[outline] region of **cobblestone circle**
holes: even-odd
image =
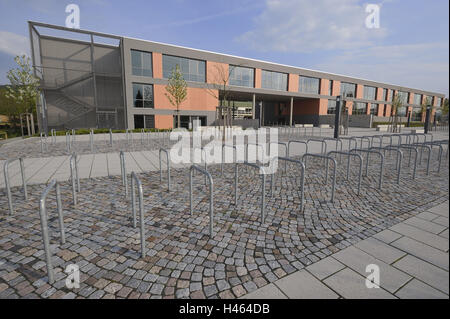
[[[324,163],[320,160],[308,160],[305,188],[305,209],[299,211],[298,172],[297,166],[288,164],[286,174],[280,169],[276,176],[273,196],[269,195],[269,177],[266,188],[266,221],[260,224],[260,179],[252,169],[240,168],[238,207],[234,205],[233,165],[226,165],[225,175],[221,178],[219,165],[207,167],[214,179],[214,236],[209,237],[209,199],[203,176],[195,175],[193,216],[189,214],[188,169],[172,169],[172,191],[167,193],[165,178],[160,186],[159,172],[142,173],[138,175],[143,184],[146,234],[147,257],[141,259],[139,230],[132,227],[130,201],[125,197],[119,176],[82,180],[77,207],[73,206],[69,183],[61,183],[66,231],[66,244],[60,245],[54,191],[47,199],[51,244],[56,283],[49,285],[47,281],[39,215],[38,201],[45,184],[29,185],[29,201],[23,201],[20,187],[11,188],[16,214],[8,216],[7,199],[3,188],[0,193],[0,298],[236,298],[272,282],[444,201],[449,199],[448,158],[443,161],[440,174],[436,172],[438,164],[433,160],[429,176],[425,176],[425,164],[418,167],[416,180],[412,181],[412,170],[405,159],[400,184],[396,184],[395,157],[387,157],[382,190],[377,189],[378,163],[374,158],[368,176],[363,179],[360,196],[356,194],[356,171],[352,170],[349,182],[345,180],[345,160],[339,164],[334,204],[330,202],[330,181],[324,185]],[[64,269],[70,264],[77,264],[81,271],[81,285],[79,289],[66,289]]]

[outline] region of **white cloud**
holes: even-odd
[[[0,51],[13,56],[25,54],[29,54],[29,40],[27,37],[14,33],[6,31],[0,31]]]
[[[265,10],[255,20],[254,29],[244,33],[237,40],[248,45],[254,49],[264,51],[301,52],[312,52],[319,49],[323,50],[350,49],[370,45],[375,40],[386,36],[386,30],[382,28],[376,29],[368,29],[365,25],[366,16],[365,7],[356,0],[314,0],[314,3],[310,0],[267,0]]]
[[[447,41],[442,43],[426,43],[394,45],[383,45],[360,49],[349,50],[342,54],[333,56],[320,63],[315,65],[314,68],[330,72],[362,78],[409,87],[443,93],[448,96],[449,90],[449,45]]]

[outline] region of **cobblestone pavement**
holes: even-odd
[[[278,172],[273,197],[269,196],[269,184],[266,188],[266,221],[260,224],[260,180],[253,169],[240,168],[238,207],[234,206],[232,166],[227,165],[225,178],[221,178],[219,166],[208,167],[214,178],[214,236],[209,238],[209,200],[203,177],[196,173],[194,188],[194,214],[189,215],[188,169],[172,169],[172,191],[168,194],[165,181],[160,185],[158,171],[138,174],[143,184],[146,233],[147,257],[141,259],[139,230],[131,225],[131,203],[125,198],[119,176],[82,180],[77,207],[72,206],[71,189],[67,183],[61,184],[66,230],[66,244],[60,245],[54,191],[49,194],[48,205],[51,245],[56,282],[50,286],[47,281],[38,207],[38,199],[45,185],[31,185],[29,200],[24,203],[18,186],[12,189],[16,213],[8,216],[6,195],[0,195],[0,298],[234,298],[242,296],[290,274],[444,201],[449,199],[448,162],[443,163],[440,174],[436,172],[437,165],[434,161],[429,176],[425,176],[425,166],[421,165],[413,182],[406,160],[400,184],[395,184],[394,157],[387,159],[382,191],[377,189],[378,176],[376,159],[369,168],[369,177],[364,178],[359,196],[355,193],[356,181],[353,173],[349,183],[344,180],[344,160],[339,167],[335,202],[330,204],[330,182],[324,186],[324,171],[322,161],[308,160],[305,194],[306,203],[304,211],[299,210],[297,167],[289,165],[286,173]],[[80,267],[82,280],[80,289],[65,288],[65,267],[74,262]]]

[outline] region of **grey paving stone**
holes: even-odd
[[[416,215],[416,217],[429,221],[431,221],[439,217],[440,215],[435,214],[428,211],[424,212],[423,212]]]
[[[433,264],[448,271],[449,269],[449,254],[442,251],[434,248],[422,243],[408,237],[403,237],[391,243],[391,245],[408,253],[423,260]]]
[[[449,202],[447,201],[428,210],[428,211],[432,212],[432,213],[440,215],[448,218],[449,216]]]
[[[420,281],[414,278],[398,291],[395,295],[401,299],[448,299],[449,296]]]
[[[287,296],[283,294],[277,286],[272,283],[271,283],[267,285],[241,297],[241,299],[287,299]]]
[[[369,265],[374,264],[378,266],[380,270],[380,286],[390,292],[393,293],[409,281],[412,277],[394,267],[362,251],[357,248],[352,246],[345,249],[333,255],[333,257],[361,275],[365,277],[367,276],[366,267]]]
[[[397,268],[413,276],[431,286],[447,294],[449,293],[449,273],[446,271],[422,260],[410,255],[407,255],[392,265]]]
[[[335,273],[344,268],[346,267],[338,261],[332,257],[327,257],[305,268],[308,271],[320,280],[322,280],[327,277]]]
[[[449,239],[449,229],[446,229],[446,230],[440,233],[439,236]]]
[[[444,226],[446,228],[450,227],[449,226],[449,218],[445,217],[441,217],[443,216],[439,217],[433,220],[433,224],[434,223]]]
[[[431,246],[444,251],[448,251],[449,245],[449,241],[437,235],[424,231],[413,226],[402,223],[392,226],[391,230],[395,231],[404,235]]]
[[[329,277],[324,280],[324,283],[338,293],[338,294],[347,299],[395,299],[395,296],[391,294],[382,288],[370,288],[370,289],[366,287],[366,277],[364,277],[349,268],[346,268]],[[383,276],[381,271],[381,278]]]
[[[274,283],[281,291],[284,294],[289,298],[294,299],[334,299],[338,298],[338,295],[309,273],[305,270],[300,270],[279,280]]]
[[[388,264],[392,263],[407,254],[381,241],[374,238],[368,238],[364,240],[359,242],[355,246],[361,250]]]
[[[444,230],[447,228],[435,222],[440,219],[438,218],[433,221],[434,222],[426,221],[416,217],[412,217],[408,219],[403,222],[405,223],[423,230],[434,234],[438,234]],[[446,219],[445,217],[439,217],[441,218]]]

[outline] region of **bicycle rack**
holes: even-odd
[[[297,143],[300,144],[304,144],[305,146],[305,153],[308,153],[308,146],[307,142],[299,140],[289,140],[288,143],[288,152],[287,157],[291,157],[290,152],[290,148],[291,144]]]
[[[91,152],[94,152],[94,132],[92,128],[90,131],[90,146]]]
[[[61,244],[65,244],[65,235],[63,215],[62,208],[61,197],[59,185],[55,178],[50,183],[45,189],[41,195],[39,204],[40,208],[40,217],[44,249],[46,261],[48,280],[50,284],[54,284],[54,277],[52,259],[50,248],[48,228],[48,217],[46,209],[46,198],[51,189],[55,186],[57,204],[58,216],[60,231],[60,236]]]
[[[394,151],[397,153],[395,170],[396,168],[397,172],[397,184],[399,184],[400,180],[401,171],[401,167],[403,156],[403,152],[397,147],[371,147],[370,150],[375,149]]]
[[[109,133],[110,145],[112,148],[113,144],[113,136],[112,129],[109,129]]]
[[[335,159],[331,157],[324,155],[322,155],[307,153],[302,156],[302,162],[303,162],[305,166],[305,171],[306,169],[306,162],[304,159],[308,157],[312,157],[321,158],[326,160],[326,173],[325,184],[327,184],[328,178],[328,162],[331,160],[334,165],[333,166],[333,178],[331,196],[331,202],[334,202],[335,187],[336,181],[336,171],[337,163]]]
[[[261,224],[263,224],[265,220],[265,191],[266,175],[265,166],[254,164],[256,163],[243,162],[242,164],[259,170],[259,173],[262,177],[262,181],[261,200]]]
[[[213,218],[214,210],[214,193],[213,195],[214,190],[214,186],[212,177],[210,173],[196,165],[191,165],[190,170],[189,188],[190,192],[190,214],[192,217],[193,209],[193,184],[192,180],[193,176],[193,171],[196,170],[201,173],[204,174],[209,181],[210,201],[210,228],[209,226],[210,237],[214,236],[213,235],[213,224],[214,216]]]
[[[72,138],[71,145],[73,146],[74,143],[76,138],[76,133],[75,129],[73,129],[71,130]]]
[[[133,222],[133,226],[135,229],[137,225],[136,216],[135,193],[135,185],[137,185],[138,192],[139,198],[139,212],[140,224],[141,254],[142,258],[146,257],[145,246],[145,223],[144,216],[143,193],[143,189],[142,184],[140,180],[136,175],[134,171],[131,174],[131,198],[132,206]]]
[[[247,143],[246,146],[246,153],[245,162],[248,162],[248,157],[249,153],[248,151],[249,145],[258,146],[256,147],[261,147],[262,149],[262,154],[264,157],[264,152],[265,150],[263,145],[258,143]],[[258,155],[257,157],[256,155],[255,162],[257,162]],[[256,154],[257,156],[257,151]]]
[[[358,143],[356,138],[352,137],[340,137],[338,138],[342,141],[343,140],[347,140],[348,142],[348,149],[349,151],[353,148],[351,148],[351,143],[354,142],[355,144],[355,148],[359,147],[358,146]],[[341,152],[343,149],[344,148],[341,148]]]
[[[45,151],[48,152],[48,149],[47,138],[44,133],[41,132],[40,135],[40,141],[41,153],[44,153],[44,144],[45,146]]]
[[[372,143],[371,136],[362,136],[360,137],[354,137],[358,139],[360,139],[360,148],[363,149],[363,141],[367,141],[367,146],[368,144],[367,149],[369,149],[372,145]]]
[[[126,169],[125,156],[123,151],[120,151],[119,155],[120,159],[121,173],[122,180],[122,184],[125,188],[125,195],[127,198],[128,194],[128,187]]]
[[[411,157],[411,151],[414,150],[415,152],[414,164],[413,169],[413,179],[415,179],[416,174],[417,162],[418,156],[418,152],[417,147],[412,146],[415,144],[409,145],[402,144],[402,145],[398,146],[400,147],[398,148],[409,149],[408,167],[410,167]]]
[[[80,192],[80,185],[78,171],[77,154],[73,153],[70,158],[70,171],[72,187],[73,204],[77,206],[77,194],[76,196],[77,190]]]
[[[426,142],[425,145],[430,145],[432,151],[433,146],[437,146],[439,147],[438,162],[439,160],[438,168],[437,172],[440,172],[441,163],[443,151],[443,147],[442,147],[441,143],[437,142]],[[430,156],[431,158],[431,155]]]
[[[372,139],[371,142],[371,146],[375,145],[374,144],[374,139],[378,139],[379,143],[379,146],[382,147],[383,147],[383,139],[381,135],[374,135],[370,138]]]
[[[50,131],[51,135],[51,138],[52,144],[56,144],[56,131],[55,129],[51,129]]]
[[[364,176],[368,177],[368,173],[369,155],[371,153],[378,154],[380,157],[380,170],[378,187],[380,190],[382,186],[383,172],[384,160],[384,156],[381,152],[373,150],[368,150],[355,148],[355,149],[350,150],[350,152],[364,152],[368,154],[366,161],[365,175]]]
[[[419,165],[423,164],[422,163],[422,157],[423,149],[427,149],[428,150],[427,167],[426,175],[428,176],[429,175],[430,163],[432,155],[432,148],[431,146],[424,143],[420,143],[422,144],[414,144],[412,145],[421,148],[421,154],[419,160]]]
[[[322,139],[325,141],[329,141],[336,142],[336,145],[335,150],[338,151],[339,151],[339,146],[338,146],[340,142],[340,150],[341,152],[343,148],[343,144],[342,141],[338,138],[339,139],[325,137],[325,138]]]
[[[327,155],[331,157],[332,156],[329,155],[334,154],[346,155],[348,159],[347,162],[347,169],[346,178],[347,182],[349,179],[350,159],[351,155],[359,159],[359,165],[358,184],[358,189],[357,194],[360,195],[361,182],[362,174],[362,165],[363,161],[362,156],[356,153],[347,152],[339,151],[329,151]]]
[[[327,150],[327,144],[324,140],[318,139],[308,139],[307,142],[308,146],[310,142],[317,142],[322,143],[321,148],[321,154],[324,155],[326,154]]]
[[[281,160],[286,162],[285,163],[289,162],[297,164],[300,166],[302,174],[301,175],[300,190],[301,188],[300,205],[300,211],[303,211],[304,203],[304,186],[305,170],[305,166],[303,162],[299,160],[292,159],[287,157],[276,157],[272,159],[271,164],[275,161]],[[273,179],[274,173],[272,173],[271,176],[271,196],[273,196]]]
[[[224,152],[225,147],[231,148],[234,150],[233,153],[233,162],[236,163],[237,161],[237,150],[236,146],[232,145],[223,144],[222,147],[222,154],[221,171],[221,176],[223,176],[224,169],[225,155],[225,150]]]
[[[287,143],[283,142],[277,142],[271,141],[273,142],[269,142],[269,157],[271,153],[271,145],[274,144],[280,145],[284,146],[285,150],[285,157],[289,157],[288,154],[288,148]],[[287,163],[285,160],[284,172],[286,173],[287,167]],[[278,155],[278,152],[277,153]]]
[[[126,129],[126,135],[127,145],[130,146],[130,141],[131,139],[131,144],[132,148],[134,145],[133,138],[133,134],[134,133],[130,132],[130,129]]]
[[[70,152],[71,148],[70,135],[70,134],[67,130],[66,135],[66,146],[67,152]]]
[[[167,163],[167,179],[168,183],[167,188],[168,186],[168,190],[170,193],[170,158],[169,153],[166,149],[162,148],[160,148],[159,153],[159,159],[160,177],[160,183],[162,183],[162,165],[161,154],[163,151],[166,155]]]
[[[9,159],[4,162],[4,171],[5,185],[7,192],[8,202],[10,213],[11,216],[14,212],[13,208],[12,197],[10,188],[9,175],[9,164],[17,160],[19,160],[20,167],[21,171],[22,183],[24,195],[24,199],[26,200],[28,199],[25,172],[23,157],[18,159]]]

